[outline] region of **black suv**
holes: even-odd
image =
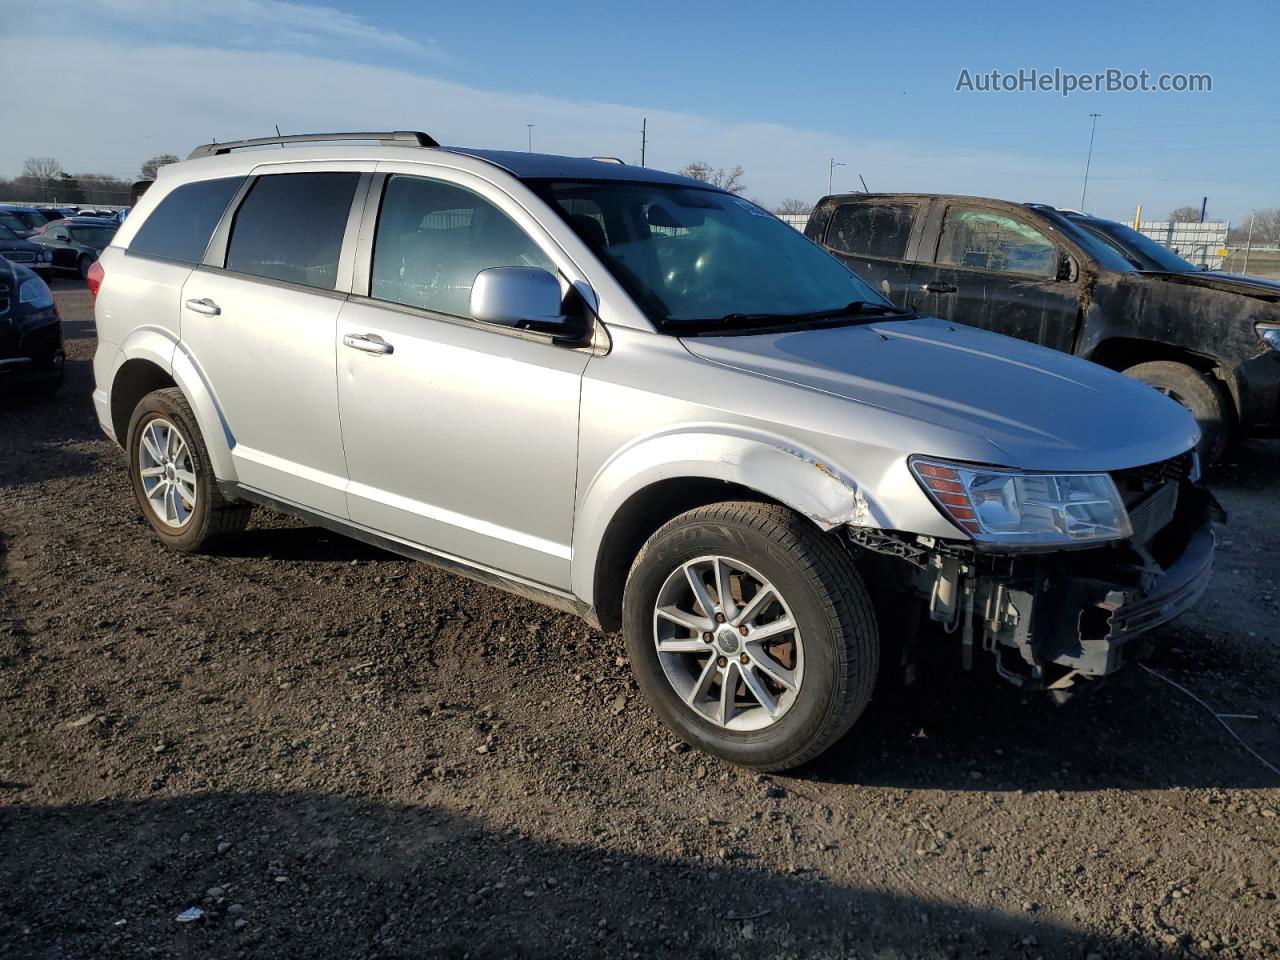
[[[854,194],[825,197],[815,208],[804,231],[897,304],[930,315],[991,330],[1082,356],[1149,383],[1187,406],[1201,423],[1201,459],[1214,462],[1232,436],[1280,436],[1280,282],[1202,271],[1122,225],[1047,206],[960,196],[915,194]]]

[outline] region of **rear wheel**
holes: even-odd
[[[848,730],[869,702],[878,667],[878,633],[870,598],[849,557],[828,537],[785,507],[751,502],[726,502],[695,509],[673,519],[651,537],[633,563],[624,595],[624,630],[637,681],[660,717],[684,741],[735,764],[762,770],[791,769],[818,755]]]
[[[252,507],[224,500],[210,465],[208,453],[191,408],[180,390],[171,388],[151,392],[140,401],[131,419],[126,446],[133,489],[144,516],[163,543],[172,548],[183,552],[200,550],[218,536],[242,530],[250,517]]]
[[[1220,458],[1230,438],[1233,419],[1230,401],[1223,387],[1214,379],[1182,363],[1167,361],[1153,361],[1136,365],[1124,371],[1128,375],[1149,384],[1187,408],[1194,416],[1199,426],[1201,438],[1197,448],[1204,466],[1212,465]]]

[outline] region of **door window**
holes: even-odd
[[[938,264],[974,268],[993,272],[1026,274],[1044,277],[1056,277],[1058,264],[1057,247],[1035,228],[1013,218],[982,210],[953,206],[947,210],[939,240],[936,260]]]
[[[324,289],[334,289],[343,239],[359,174],[354,172],[318,172],[260,176],[235,215],[226,257],[227,270]]]
[[[525,232],[493,204],[473,192],[447,183],[417,177],[394,175],[389,178],[383,196],[374,243],[370,295],[374,298],[462,317],[468,316],[471,288],[479,271],[498,266],[529,266],[555,272],[555,266]]]
[[[191,264],[201,263],[211,236],[231,199],[244,181],[241,177],[192,182],[176,188],[163,199],[138,230],[129,246],[131,253]]]
[[[916,205],[912,203],[890,203],[858,202],[841,205],[833,214],[826,241],[828,246],[840,253],[887,259],[904,260],[916,212]]]

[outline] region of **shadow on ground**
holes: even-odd
[[[1142,941],[1088,936],[1025,912],[1007,915],[878,891],[835,886],[815,875],[791,876],[546,842],[427,806],[391,806],[337,796],[309,794],[211,794],[201,796],[71,807],[0,806],[0,938],[13,954],[37,957],[246,955],[278,958],[635,956],[691,958],[729,956],[1033,956],[1077,959],[1089,952],[1161,957],[1171,954]],[[179,912],[200,905],[205,916],[186,924],[175,922]]]

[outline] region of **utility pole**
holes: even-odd
[[[645,163],[647,140],[647,118],[642,118],[642,135],[640,159],[640,166],[645,168]]]
[[[1087,190],[1087,185],[1096,128],[1096,119],[1102,115],[1098,113],[1091,113],[1090,116],[1092,120],[1090,138],[1080,205],[1081,212],[1085,212],[1085,201]]]
[[[1241,272],[1247,274],[1248,265],[1251,248],[1252,235],[1256,218],[1256,214],[1252,214],[1251,217],[1246,246],[1243,268]]]
[[[837,166],[845,166],[845,162],[838,162],[833,157],[829,159],[829,172],[828,195],[832,194],[833,174],[834,168]]]
[[[531,123],[526,123],[528,138],[528,152],[532,152],[532,130],[535,124]]]

